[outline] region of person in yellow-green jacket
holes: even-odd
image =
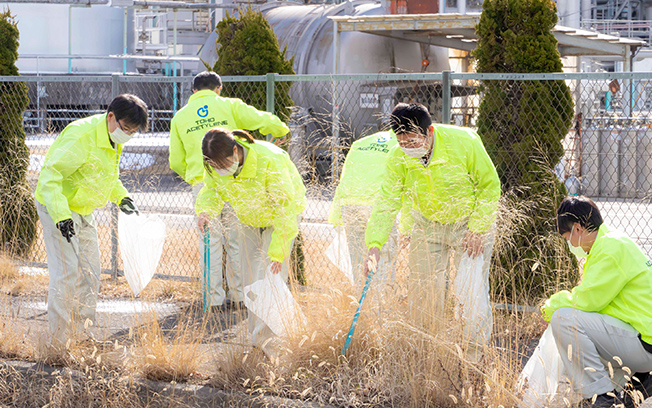
[[[394,108],[390,117],[391,128],[397,136],[398,144],[388,154],[384,177],[365,234],[369,255],[365,265],[365,272],[378,263],[380,250],[386,243],[397,213],[405,201],[411,206],[414,224],[411,236],[409,258],[408,296],[411,315],[415,322],[425,330],[441,327],[448,283],[447,274],[450,269],[456,269],[464,253],[471,257],[483,256],[482,275],[473,277],[482,281],[482,296],[489,296],[488,276],[494,239],[494,222],[501,191],[499,179],[494,166],[477,134],[470,129],[440,124],[433,125],[429,112],[423,105],[400,103]],[[465,305],[479,315],[480,324],[464,325],[468,359],[479,360],[484,345],[490,337],[492,328],[492,309],[477,310],[472,307],[473,299],[466,299]]]
[[[550,327],[569,379],[574,388],[586,399],[585,406],[597,408],[610,407],[623,403],[627,408],[640,404],[641,400],[636,401],[635,394],[647,399],[652,393],[652,380],[649,374],[652,370],[652,263],[639,246],[626,235],[605,224],[598,208],[592,200],[582,196],[565,198],[557,210],[557,231],[568,243],[570,250],[580,259],[585,259],[581,282],[570,291],[565,290],[554,294],[547,300],[542,308],[544,319],[550,322]],[[618,395],[629,378],[631,379],[621,400]]]
[[[397,143],[396,135],[390,130],[376,133],[357,140],[352,144],[346,156],[339,183],[337,187],[329,213],[329,223],[337,227],[344,227],[354,275],[355,285],[360,286],[363,282],[361,271],[363,263],[367,256],[367,249],[364,238],[366,226],[371,213],[373,203],[370,198],[375,197],[379,190],[384,176],[384,169],[389,152]],[[395,272],[392,267],[399,244],[399,236],[394,227],[387,243],[383,248],[378,268],[374,282],[385,281]],[[402,211],[398,231],[403,235],[408,235],[411,228],[411,216],[408,211]]]
[[[230,202],[240,222],[236,232],[240,249],[240,263],[243,274],[243,285],[247,286],[264,277],[268,267],[273,274],[281,273],[284,281],[288,279],[288,260],[294,240],[299,231],[299,217],[306,205],[305,188],[301,176],[285,151],[268,142],[256,141],[245,131],[237,130],[232,132],[222,128],[214,128],[207,132],[201,145],[206,169],[204,184],[195,203],[199,229],[203,231],[211,219],[219,216],[226,201]],[[249,312],[248,327],[252,342],[269,354],[272,346],[273,332],[259,317]]]
[[[147,129],[148,119],[147,105],[135,95],[123,94],[114,98],[108,106],[107,113],[96,115],[70,123],[56,139],[48,150],[39,177],[35,194],[37,210],[43,229],[43,235],[46,248],[49,274],[49,285],[47,306],[49,327],[55,345],[64,345],[71,336],[82,333],[94,323],[101,268],[96,226],[93,213],[96,208],[104,207],[108,201],[116,203],[123,212],[130,214],[139,211],[119,178],[119,162],[122,146],[138,132]]]
[[[205,70],[194,77],[192,86],[193,94],[186,105],[172,118],[170,134],[169,161],[171,169],[193,187],[193,202],[203,184],[204,167],[201,146],[203,135],[210,129],[217,126],[230,130],[240,129],[257,130],[264,134],[270,134],[276,139],[281,139],[289,132],[289,128],[277,117],[267,112],[260,111],[238,99],[221,97],[222,82],[218,74]],[[222,237],[224,236],[227,258],[225,274],[229,291],[229,300],[235,305],[240,306],[244,300],[240,266],[238,262],[239,252],[236,233],[238,220],[228,202],[220,218],[221,222],[215,221],[210,229],[210,287],[207,293],[208,304],[214,309],[220,309],[225,306],[226,295],[222,283]],[[200,247],[203,254],[203,237],[200,241]],[[204,268],[204,258],[201,256],[201,268]]]

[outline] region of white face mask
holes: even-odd
[[[570,239],[567,240],[568,245],[571,252],[572,253],[579,259],[586,258],[588,255],[585,251],[581,246],[581,236],[582,235],[578,236],[578,246],[576,247],[572,245]],[[572,235],[572,230],[571,232],[571,237]]]
[[[407,148],[401,147],[402,151],[407,155],[411,157],[419,159],[420,158],[424,156],[428,153],[428,149],[426,148],[425,143],[421,146],[416,148]]]
[[[224,169],[215,169],[216,173],[221,176],[229,176],[235,174],[239,166],[239,164],[238,160],[234,158],[233,162],[228,168]]]
[[[123,144],[130,140],[133,136],[126,133],[118,126],[114,131],[110,133],[110,137],[112,141],[116,144]]]

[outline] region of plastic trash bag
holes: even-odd
[[[326,257],[343,272],[345,276],[349,279],[352,285],[354,285],[354,281],[353,270],[351,262],[351,258],[344,228],[340,227],[337,227],[335,237],[325,252]]]
[[[162,253],[165,239],[165,224],[159,216],[155,215],[134,214],[128,215],[120,213],[118,223],[118,237],[124,269],[126,279],[135,296],[138,296],[151,280],[155,273]]]
[[[464,323],[466,335],[471,339],[475,339],[479,336],[486,338],[480,343],[485,344],[491,329],[486,327],[492,322],[485,322],[485,317],[489,315],[491,305],[488,290],[485,286],[483,272],[484,255],[480,255],[474,258],[470,257],[465,253],[462,257],[456,275],[454,283],[454,289],[456,298],[455,313],[455,317],[459,319],[461,317]]]
[[[559,383],[563,380],[564,372],[564,368],[562,359],[556,345],[550,326],[549,325],[541,337],[537,346],[533,354],[524,367],[517,381],[517,390],[523,392],[522,397],[523,404],[518,405],[521,407],[535,408],[548,406],[556,394]]]
[[[272,330],[274,334],[280,337],[286,337],[292,330],[296,330],[307,323],[305,317],[294,298],[288,287],[281,277],[281,274],[272,274],[268,269],[263,278],[249,285],[244,287],[244,302],[249,312],[253,313],[261,319]]]

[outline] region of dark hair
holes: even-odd
[[[137,126],[141,132],[147,130],[148,126],[148,109],[146,104],[138,96],[131,94],[121,94],[114,98],[109,105],[106,112],[115,114],[116,121],[125,120],[130,127]]]
[[[401,134],[411,132],[419,133],[424,135],[428,135],[428,129],[432,123],[431,117],[426,107],[420,104],[414,103],[398,103],[392,112],[390,119],[390,125],[395,134]]]
[[[226,158],[232,155],[233,148],[236,144],[236,137],[243,139],[250,143],[255,143],[255,141],[249,133],[243,130],[238,130],[230,131],[223,128],[215,127],[208,131],[203,138],[202,143],[202,149],[204,166],[210,175],[211,163],[216,165],[225,162]]]
[[[213,90],[222,86],[222,82],[220,77],[217,73],[210,71],[205,71],[196,75],[193,80],[193,90]]]
[[[583,196],[565,197],[557,211],[557,230],[560,235],[570,232],[574,223],[578,223],[589,232],[597,231],[603,223],[603,219],[597,206],[590,198]]]

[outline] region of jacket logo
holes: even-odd
[[[207,116],[208,114],[208,107],[207,105],[203,105],[205,106],[201,107],[197,110],[197,114],[202,118]]]
[[[379,136],[376,142],[380,144],[385,143],[389,141],[389,137],[387,136]]]

